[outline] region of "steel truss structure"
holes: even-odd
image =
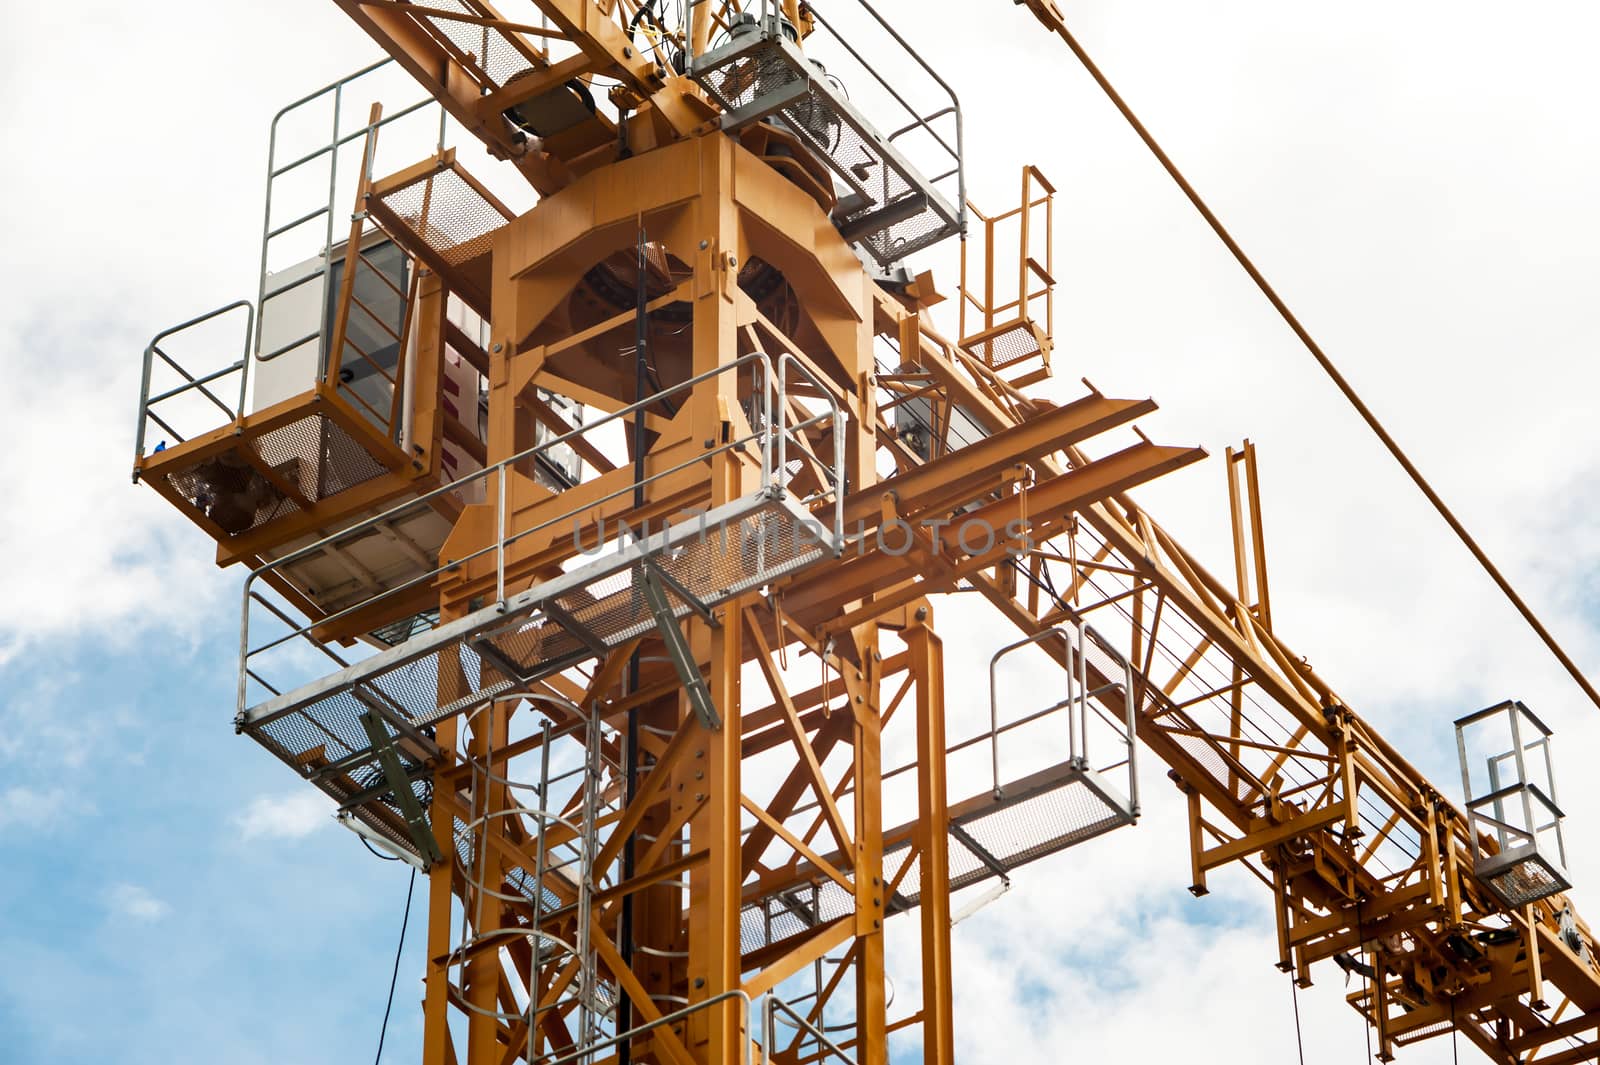
[[[978,217],[989,239],[982,284],[961,287],[977,328],[953,342],[931,325],[932,279],[906,275],[898,258],[966,226],[959,105],[933,70],[934,103],[910,100],[881,78],[910,121],[846,100],[813,59],[830,27],[803,3],[694,3],[676,23],[657,2],[541,0],[507,16],[478,0],[336,0],[431,98],[541,195],[531,212],[512,212],[440,140],[431,156],[387,174],[372,162],[384,112],[329,143],[362,148],[354,227],[339,246],[330,221],[319,269],[333,312],[285,347],[253,337],[239,362],[192,373],[151,344],[135,470],[219,542],[219,563],[247,563],[237,727],[335,800],[353,828],[428,872],[424,1063],[884,1061],[898,1032],[932,1064],[954,1061],[950,893],[1136,819],[1135,736],[1189,798],[1193,892],[1234,862],[1258,877],[1277,917],[1280,965],[1303,984],[1329,958],[1365,978],[1349,1001],[1375,1028],[1380,1053],[1455,1029],[1499,1063],[1591,1061],[1600,1045],[1600,983],[1591,934],[1561,894],[1510,909],[1471,874],[1483,846],[1466,818],[1273,633],[1253,448],[1226,456],[1237,553],[1232,583],[1212,575],[1127,495],[1132,488],[1202,459],[1200,449],[1154,444],[1132,426],[1156,404],[1086,392],[1058,406],[1023,391],[1050,370],[1049,181],[1029,168],[1019,211]],[[944,652],[931,598],[962,589],[979,595],[1057,670],[1039,686],[1065,696],[998,699],[987,731],[946,736]],[[321,353],[303,392],[247,410],[251,368],[308,343]],[[921,1001],[889,1001],[884,921],[918,922]],[[1014,300],[995,287],[994,227],[1019,214],[1024,231]],[[1014,736],[1042,721],[1067,744],[1047,765],[1013,771]],[[976,795],[950,795],[949,758],[987,746],[994,779]],[[160,413],[180,399],[210,399],[227,420],[185,440]],[[392,296],[389,358],[355,336]],[[404,277],[385,275],[375,241],[404,252]],[[363,359],[384,382],[361,392],[346,371]],[[144,454],[150,419],[179,442]],[[184,379],[163,393],[150,382],[164,363]],[[920,64],[892,26],[861,5],[909,59]],[[299,282],[267,282],[257,311]],[[238,373],[238,405],[211,390]],[[594,413],[579,424],[553,396]],[[268,208],[267,242],[287,230]],[[476,467],[452,477],[447,452]],[[345,82],[306,99],[344,99]]]

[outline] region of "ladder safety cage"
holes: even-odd
[[[543,930],[574,912],[587,912],[596,893],[607,886],[605,872],[594,867],[601,849],[597,827],[621,813],[620,794],[607,798],[607,779],[615,780],[623,770],[605,755],[599,714],[585,714],[569,699],[526,691],[508,695],[475,709],[468,719],[493,707],[519,703],[540,712],[543,718],[518,747],[537,737],[537,744],[519,754],[472,754],[449,771],[451,787],[466,784],[462,813],[453,817],[452,846],[463,880],[481,896],[504,902],[501,913],[521,920],[495,928],[481,928],[455,945],[446,958],[445,969],[463,968],[472,958],[492,951],[508,986],[518,993],[520,1012],[510,1013],[462,1001],[462,1008],[508,1025],[526,1023],[534,1033],[545,1016],[576,1013],[585,1041],[604,1038],[606,1021],[614,1019],[615,991],[602,983],[591,925],[579,921],[571,941]],[[491,855],[484,828],[489,820],[511,819],[534,845],[532,869],[525,863],[501,869],[504,858]],[[575,974],[559,993],[540,999],[515,961],[515,947],[525,942],[532,961],[526,973],[539,973],[542,956],[564,955]],[[553,742],[570,736],[580,740],[581,756],[570,766],[552,766]],[[483,791],[503,787],[512,798],[505,808],[483,815]],[[550,704],[568,723],[554,727],[548,710],[540,704]],[[531,779],[511,764],[534,761]],[[556,796],[569,793],[564,812],[557,812]]]
[[[1138,801],[1133,668],[1110,644],[1079,618],[1070,627],[1054,626],[997,649],[989,662],[990,702],[989,731],[979,737],[990,745],[993,794],[997,802],[1011,801],[1017,769],[1003,770],[1002,737],[1048,721],[1052,733],[1065,724],[1066,758],[1037,741],[1030,746],[1046,761],[1063,764],[1073,777],[1064,787],[1083,787],[1104,809],[1097,808],[1092,801],[1080,809],[1087,824],[1060,826],[1073,832],[1103,831],[1136,821],[1139,811]],[[1001,708],[1001,662],[1030,647],[1038,647],[1057,642],[1063,650],[1063,698],[1003,722]],[[1092,755],[1091,735],[1097,733],[1109,738],[1115,750],[1097,761]],[[1089,659],[1091,646],[1097,654],[1097,669],[1112,680],[1098,687],[1089,688]],[[1110,784],[1110,774],[1125,774],[1125,785],[1118,789]],[[1106,707],[1115,705],[1121,713],[1115,718],[1106,713]]]
[[[762,1044],[764,1052],[764,1064],[774,1060],[774,1052],[778,1046],[779,1024],[796,1032],[796,1039],[788,1050],[795,1053],[803,1042],[815,1049],[803,1059],[809,1062],[837,1065],[856,1065],[856,1060],[825,1034],[825,1027],[812,1023],[788,1001],[781,999],[774,994],[769,994],[762,1003]]]
[[[1509,908],[1517,909],[1570,888],[1562,828],[1563,813],[1557,804],[1549,728],[1520,701],[1508,700],[1456,720],[1455,727],[1465,801],[1474,840],[1474,875]]]
[[[841,234],[885,268],[966,229],[963,114],[953,89],[866,0],[855,1],[886,38],[897,65],[893,78],[883,76],[816,8],[808,8],[808,37],[787,20],[777,0],[763,0],[759,11],[743,14],[712,49],[689,60],[689,74],[724,112],[720,123],[729,133],[759,121],[778,122],[808,145],[833,173],[837,203],[833,215]],[[886,135],[862,113],[869,96],[872,104],[894,113],[899,124]],[[810,51],[814,48],[837,65],[848,64],[853,90]],[[939,95],[938,105],[922,103],[922,96]],[[914,93],[902,79],[922,82]]]
[[[1048,373],[1053,342],[1054,316],[1054,187],[1037,166],[1023,166],[1019,206],[991,217],[969,202],[968,210],[978,223],[961,246],[958,325],[960,344],[993,370],[1007,370],[1037,355],[1043,364],[1012,382],[1015,388],[1033,383]],[[1014,253],[1015,269],[1009,267]]]
[[[542,676],[570,667],[656,627],[644,597],[644,571],[660,576],[675,621],[839,552],[843,539],[844,454],[841,410],[804,366],[785,359],[779,365],[811,379],[824,408],[819,414],[785,408],[789,391],[765,354],[756,352],[704,373],[276,559],[252,572],[245,582],[241,614],[236,724],[294,767],[310,748],[325,745],[331,758],[364,757],[370,743],[359,724],[363,696],[382,700],[394,714],[419,728],[476,707]],[[649,408],[716,375],[749,373],[757,414],[751,430],[645,478],[644,486],[728,452],[745,452],[760,466],[758,491],[640,537],[626,528],[592,545],[581,541],[577,564],[562,575],[517,593],[507,588],[509,549],[535,534],[579,536],[585,516],[634,491],[632,479],[610,493],[513,531],[508,526],[504,471]],[[494,540],[458,558],[430,558],[392,549],[392,532],[421,517],[437,520],[438,501],[480,490],[494,510]],[[425,603],[437,603],[438,580],[448,573],[493,581],[494,603],[441,627]],[[795,476],[779,458],[805,446],[801,434],[829,422],[835,434],[834,461],[809,464],[822,473],[816,490],[798,496],[787,489]],[[331,561],[355,560],[366,571],[342,588],[321,589],[312,583]],[[453,700],[440,700],[439,676],[446,663],[464,670],[468,688]],[[364,639],[368,657],[352,661],[329,644]],[[385,567],[361,564],[383,550]],[[296,610],[314,619],[296,622]]]

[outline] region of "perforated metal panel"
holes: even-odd
[[[429,10],[476,17],[481,13],[459,0],[411,0],[410,6],[417,9],[413,14],[467,64],[478,72],[485,81],[502,87],[518,75],[534,68],[532,60],[500,29],[463,20],[427,15]]]
[[[991,333],[987,332],[962,341],[961,346],[967,348],[983,360],[990,368],[999,370],[1038,354],[1040,350],[1039,340],[1030,321],[1019,320],[1009,326],[1001,326]]]
[[[195,510],[217,523],[230,535],[240,535],[300,510],[300,505],[256,469],[242,449],[249,448],[252,458],[273,471],[306,501],[315,503],[383,475],[388,468],[334,420],[321,413],[313,413],[237,444],[232,448],[165,475],[168,484]]]
[[[1535,853],[1528,857],[1512,862],[1498,872],[1480,872],[1479,876],[1495,895],[1510,908],[1516,909],[1570,888],[1571,883]]]
[[[408,229],[412,235],[452,266],[460,266],[491,251],[491,233],[507,221],[500,211],[455,169],[446,168],[434,171],[416,180],[382,194],[381,201]]]

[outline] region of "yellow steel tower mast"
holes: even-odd
[[[1135,739],[1164,762],[1190,802],[1193,891],[1220,865],[1241,862],[1261,879],[1278,920],[1280,964],[1304,983],[1326,958],[1366,975],[1350,1002],[1375,1028],[1379,1052],[1457,1029],[1497,1062],[1593,1060],[1600,988],[1590,932],[1569,906],[1544,727],[1519,703],[1462,722],[1463,736],[1505,722],[1512,746],[1490,748],[1488,803],[1458,809],[1273,633],[1252,449],[1227,456],[1237,550],[1234,582],[1215,578],[1127,496],[1128,489],[1203,458],[1200,449],[1154,444],[1132,425],[1156,405],[1085,392],[1059,405],[1025,392],[1051,372],[1051,184],[1028,167],[1016,209],[988,217],[967,206],[959,99],[868,2],[539,0],[502,12],[479,0],[336,0],[391,58],[293,103],[274,124],[259,293],[159,336],[147,351],[135,472],[218,541],[218,563],[247,565],[236,726],[337,802],[348,826],[427,875],[424,1063],[886,1062],[901,1038],[928,1062],[953,1062],[950,893],[1137,819]],[[990,725],[975,736],[946,736],[944,655],[929,596],[972,589],[1018,631],[990,662]],[[959,336],[934,330],[932,277],[907,273],[905,257],[963,234]],[[531,210],[512,210],[445,140],[463,129],[538,195]],[[892,917],[919,925],[920,1001],[890,994],[883,925]],[[187,336],[237,318],[247,337],[237,361],[197,367],[172,355]],[[388,168],[379,149],[417,118],[437,125],[431,148]],[[398,68],[426,90],[421,103],[378,106],[368,88]],[[304,150],[290,145],[291,126],[331,111],[331,129]],[[975,756],[981,787],[951,795],[948,766]],[[280,249],[309,230],[315,252],[286,262]]]

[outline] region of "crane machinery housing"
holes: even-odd
[[[1193,893],[1224,865],[1249,870],[1276,918],[1278,965],[1303,987],[1330,962],[1364,977],[1347,999],[1372,1030],[1380,1061],[1411,1043],[1455,1032],[1504,1065],[1591,1062],[1600,1050],[1600,973],[1591,932],[1572,908],[1547,727],[1515,700],[1458,721],[1465,804],[1452,803],[1277,635],[1273,626],[1254,448],[1225,455],[1236,557],[1230,581],[1212,574],[1127,493],[1203,459],[1201,448],[1154,443],[1134,424],[1156,404],[1083,390],[1059,403],[1029,392],[1053,374],[1054,188],[1039,168],[1023,167],[1017,204],[987,215],[969,203],[958,93],[869,0],[504,0],[334,0],[385,58],[288,105],[272,123],[258,292],[159,334],[146,349],[134,472],[215,540],[219,566],[245,566],[235,727],[336,803],[344,825],[426,876],[423,1063],[704,1064],[953,1062],[952,893],[1007,884],[1017,867],[1137,821],[1139,753],[1155,756],[1187,799]],[[933,612],[965,609],[973,594],[1014,627],[988,659],[989,715],[975,735],[946,735],[946,659]],[[960,239],[953,334],[935,327],[935,280],[908,258]],[[884,924],[915,923],[917,956],[890,958]],[[888,968],[920,972],[920,995],[890,997]],[[1085,59],[1050,0],[1024,2]]]

